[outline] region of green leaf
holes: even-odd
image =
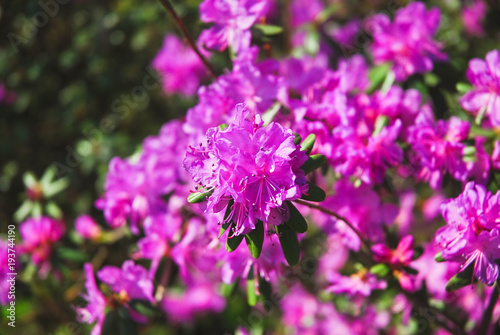
[[[14,218],[16,222],[20,222],[29,215],[30,212],[32,211],[34,203],[33,202],[29,200],[25,200],[22,205],[18,208],[14,214]]]
[[[41,179],[40,180],[41,185],[42,183],[42,188],[49,184],[54,178],[57,172],[57,169],[53,166],[49,166],[44,173]]]
[[[62,259],[66,259],[72,261],[84,261],[88,259],[88,255],[84,252],[80,250],[72,249],[68,248],[58,247],[56,250],[58,254]]]
[[[300,233],[304,233],[308,230],[308,226],[306,221],[300,212],[290,201],[286,201],[287,207],[288,205],[290,215],[289,219],[286,223],[290,228],[296,232]]]
[[[472,89],[472,85],[466,83],[462,83],[460,82],[456,84],[456,89],[459,93],[464,94],[471,90]]]
[[[318,154],[317,155],[313,155],[309,156],[308,160],[300,167],[305,173],[306,175],[315,170],[319,168],[326,163],[326,158],[324,155]]]
[[[48,202],[45,208],[48,214],[53,217],[57,219],[61,219],[62,217],[62,212],[60,208],[53,202]]]
[[[30,172],[26,172],[23,176],[23,182],[27,189],[34,187],[37,183],[37,181],[34,175]]]
[[[237,249],[243,239],[244,235],[233,236],[229,236],[228,234],[228,237],[226,241],[226,249],[228,252],[232,252]]]
[[[221,129],[221,131],[228,127],[228,125],[224,123],[225,124],[220,124],[218,127],[220,131]]]
[[[134,310],[143,315],[147,317],[155,317],[157,313],[156,309],[152,305],[150,302],[143,300],[136,299],[132,299],[129,303],[130,307]]]
[[[259,219],[256,225],[256,228],[244,236],[249,250],[253,258],[257,258],[260,256],[262,249],[264,238],[264,229],[263,222]]]
[[[281,26],[262,24],[256,24],[252,27],[259,30],[265,35],[275,35],[279,34],[283,32],[283,28]]]
[[[325,200],[326,196],[326,194],[324,190],[318,186],[309,182],[308,181],[309,187],[307,194],[302,194],[301,199],[302,199],[315,202],[320,202]]]
[[[276,226],[276,230],[278,234],[282,250],[287,261],[289,265],[294,265],[298,263],[300,256],[299,242],[296,233],[289,228],[289,226],[285,224],[280,224],[282,225]]]
[[[388,265],[383,263],[380,263],[375,265],[370,268],[370,272],[375,275],[379,277],[383,277],[387,276],[390,272],[390,269]]]
[[[231,212],[231,207],[233,206],[234,202],[234,201],[232,198],[227,205],[224,217],[224,222],[221,226],[221,227],[218,238],[220,238],[228,228],[229,228],[233,221],[232,220],[228,220],[228,218]]]
[[[248,275],[247,280],[247,296],[248,304],[251,306],[255,306],[257,302],[257,297],[255,284],[254,271],[253,267],[252,266]]]
[[[384,115],[379,115],[376,120],[375,123],[374,130],[372,136],[377,136],[382,130],[385,126],[389,125],[390,121],[388,117]]]
[[[309,155],[315,143],[316,136],[314,135],[316,134],[309,134],[304,140],[301,144],[301,151],[306,151],[306,154]]]
[[[232,283],[231,284],[227,284],[223,283],[221,288],[221,292],[224,297],[228,298],[232,296],[235,293],[239,283],[240,279],[240,277],[237,277],[235,281]]]
[[[66,178],[61,178],[49,184],[44,186],[42,189],[43,195],[47,198],[51,197],[65,189],[69,184]]]
[[[435,257],[434,257],[437,262],[444,262],[447,260],[442,257],[442,252],[440,252],[436,254]]]
[[[195,192],[190,194],[187,199],[189,203],[193,203],[193,204],[197,203],[201,203],[206,201],[207,197],[209,197],[213,192],[213,190],[206,192]]]
[[[471,264],[451,278],[448,282],[446,286],[446,291],[449,292],[457,290],[464,287],[472,284],[474,279],[473,275],[474,263],[471,263]]]
[[[299,145],[301,143],[302,139],[300,135],[296,133],[295,132],[294,137],[295,135],[294,142],[293,141],[294,145]]]
[[[389,64],[385,63],[381,65],[373,68],[369,71],[369,72],[368,76],[371,84],[369,88],[367,89],[367,93],[371,93],[375,91],[378,86],[382,84],[382,83],[385,79],[390,69],[390,68]]]

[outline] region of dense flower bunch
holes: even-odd
[[[230,213],[226,220],[232,220],[235,224],[231,233],[235,235],[245,234],[255,229],[258,220],[263,221],[270,231],[269,225],[279,225],[288,220],[290,213],[285,201],[298,199],[308,188],[304,173],[300,168],[307,159],[307,155],[294,143],[295,137],[291,131],[274,122],[263,128],[261,117],[257,114],[252,122],[245,120],[250,111],[238,104],[235,121],[223,130],[214,127],[207,131],[206,145],[191,147],[186,156],[185,167],[191,173],[192,177],[205,191],[214,190],[208,200],[206,212],[218,212],[225,208],[232,198]]]
[[[500,249],[500,74],[500,52],[492,50],[482,59],[473,59],[462,70],[473,86],[459,82],[456,92],[438,82],[448,79],[436,70],[454,54],[438,39],[442,12],[416,0],[390,14],[375,14],[332,25],[332,5],[322,1],[294,0],[284,8],[281,2],[269,0],[204,0],[200,5],[200,18],[205,24],[193,51],[178,38],[170,34],[152,64],[163,75],[164,91],[173,100],[178,93],[184,98],[196,93],[197,99],[183,117],[164,124],[159,134],[145,139],[140,150],[131,157],[111,159],[102,196],[95,203],[108,225],[106,229],[86,214],[75,220],[76,240],[83,247],[129,239],[129,253],[118,262],[82,264],[86,276],[84,302],[74,307],[80,322],[94,324],[92,335],[111,333],[119,322],[148,323],[161,317],[180,328],[208,312],[224,318],[245,315],[234,327],[240,333],[263,331],[291,334],[343,334],[416,333],[423,319],[432,334],[485,332],[499,317],[498,284]],[[59,221],[44,216],[29,218],[21,228],[24,252],[36,266],[49,268],[61,254],[51,252],[65,232]],[[478,35],[484,2],[475,1],[463,11],[465,30]],[[207,86],[202,86],[208,54],[231,61]],[[363,52],[357,52],[357,35],[370,34]],[[272,43],[280,35],[287,41],[285,51]],[[251,313],[234,302],[246,296]],[[253,322],[251,312],[274,322]],[[458,107],[441,110],[443,101]],[[35,229],[40,231],[35,237],[28,234]],[[244,239],[248,247],[238,247]],[[476,281],[483,282],[463,290]]]

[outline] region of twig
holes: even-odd
[[[212,65],[203,55],[198,48],[196,44],[190,35],[187,29],[182,20],[175,11],[169,0],[159,0],[163,6],[169,13],[173,18],[175,22],[184,35],[189,45],[198,56],[205,66],[214,80],[217,78],[216,72]]]
[[[300,199],[296,199],[295,202],[302,205],[306,206],[310,208],[316,209],[324,213],[332,216],[336,218],[345,222],[357,235],[363,244],[366,246],[370,253],[371,253],[370,242],[362,236],[362,235],[353,224],[349,222],[346,218],[330,210],[323,207],[307,201]]]

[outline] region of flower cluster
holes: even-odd
[[[102,194],[95,204],[104,217],[77,214],[75,233],[63,241],[64,223],[46,216],[33,215],[20,226],[23,256],[45,270],[82,255],[53,248],[59,242],[99,254],[98,245],[105,242],[111,248],[127,248],[128,253],[119,253],[99,264],[100,256],[82,265],[85,275],[85,306],[74,307],[80,322],[95,324],[92,335],[113,333],[113,322],[145,323],[162,318],[179,328],[190,325],[205,313],[238,320],[238,332],[263,332],[293,334],[348,334],[412,333],[420,315],[413,313],[418,307],[430,312],[428,332],[462,334],[462,328],[480,333],[499,312],[484,303],[487,295],[494,305],[496,293],[481,284],[451,296],[450,292],[471,284],[476,279],[490,286],[498,281],[500,250],[500,141],[497,130],[500,125],[500,54],[496,49],[487,53],[484,60],[472,59],[466,74],[473,86],[448,82],[448,65],[433,62],[447,60],[442,44],[435,40],[442,14],[439,8],[426,9],[422,2],[413,2],[389,15],[354,13],[344,2],[248,0],[204,0],[199,7],[203,26],[197,42],[189,41],[193,51],[169,33],[152,64],[162,76],[166,98],[175,106],[178,92],[188,107],[185,115],[162,126],[158,135],[147,137],[134,155],[126,158],[116,157],[110,160]],[[44,200],[45,192],[36,182],[28,186],[30,204]],[[275,322],[239,322],[255,312]],[[369,34],[364,51],[358,53],[358,37]],[[461,63],[465,81],[466,61],[450,62],[458,69]],[[208,71],[213,75],[212,82],[202,85]],[[454,315],[455,310],[469,318],[464,322]],[[241,307],[244,295],[251,308]],[[0,303],[4,297],[5,288],[0,285]],[[238,247],[244,238],[248,248]],[[464,24],[473,29],[470,17]],[[343,12],[351,14],[338,21]]]
[[[500,225],[500,191],[493,195],[482,186],[470,182],[465,187],[464,191],[455,199],[448,200],[441,205],[441,213],[447,224],[436,232],[436,240],[443,248],[442,255],[444,259],[461,263],[462,270],[472,264],[474,276],[481,281],[489,285],[493,284],[498,277],[499,272],[496,260],[500,259],[500,237],[499,233]]]
[[[260,116],[256,115],[252,121],[246,120],[250,113],[244,106],[238,104],[234,122],[224,129],[210,128],[207,132],[206,145],[191,147],[186,156],[184,165],[202,190],[213,192],[208,199],[207,212],[217,213],[225,208],[232,198],[233,202],[227,220],[234,220],[233,235],[246,234],[255,228],[259,219],[266,224],[277,225],[287,221],[289,217],[289,210],[284,201],[300,198],[302,194],[307,191],[307,183],[303,172],[300,168],[307,159],[307,155],[294,142],[295,137],[291,131],[274,122],[264,127]]]

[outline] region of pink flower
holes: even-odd
[[[31,259],[37,266],[47,262],[52,252],[52,247],[63,235],[65,231],[65,227],[63,222],[47,217],[42,216],[38,218],[31,218],[20,224],[20,233],[23,240],[21,247],[22,252],[25,253],[31,254]]]
[[[234,52],[239,52],[249,48],[251,37],[250,28],[256,21],[266,13],[268,6],[268,0],[204,0],[200,5],[200,17],[202,22],[214,22],[212,27],[202,32],[199,41],[207,47],[214,50],[223,51],[230,45]]]
[[[84,267],[86,281],[85,285],[87,292],[87,294],[81,296],[87,301],[86,307],[73,307],[77,313],[77,318],[78,322],[89,323],[89,324],[97,322],[91,332],[91,335],[100,335],[105,316],[106,301],[103,295],[97,287],[94,276],[92,264],[86,263]]]
[[[189,287],[183,294],[176,294],[172,292],[168,292],[162,301],[161,305],[166,312],[169,319],[175,323],[192,321],[198,315],[208,312],[221,312],[225,306],[225,299],[217,293],[214,286],[207,283]]]
[[[484,35],[484,29],[482,23],[486,15],[487,8],[484,2],[480,0],[473,0],[472,4],[464,6],[462,10],[462,18],[466,32],[472,35],[480,37]]]
[[[197,54],[174,35],[166,35],[162,48],[155,57],[152,64],[155,69],[161,74],[163,83],[163,88],[166,93],[170,95],[174,93],[179,93],[189,97],[195,94],[200,84],[200,80],[207,76],[207,71]]]
[[[492,50],[485,56],[485,61],[476,58],[471,60],[466,75],[475,88],[468,92],[459,100],[463,108],[475,115],[484,115],[488,116],[491,123],[494,127],[500,127],[500,54],[498,50]]]
[[[89,239],[97,239],[102,233],[101,229],[97,223],[88,215],[81,215],[76,219],[75,224],[75,228],[78,233],[84,238]]]
[[[436,32],[440,21],[440,12],[438,8],[433,8],[427,12],[424,4],[420,2],[412,2],[404,8],[400,9],[396,12],[393,24],[385,14],[378,14],[369,22],[367,28],[372,28],[374,41],[372,47],[373,56],[376,63],[379,64],[388,61],[393,62],[393,70],[397,80],[402,81],[406,79],[414,73],[423,73],[433,70],[433,60],[438,60],[443,61],[447,59],[446,55],[440,51],[442,45],[433,40],[433,36]]]
[[[335,293],[340,294],[344,293],[352,296],[356,296],[358,295],[366,297],[370,296],[372,290],[385,289],[388,284],[384,281],[380,280],[374,275],[369,272],[365,269],[358,272],[350,276],[343,276],[338,273],[327,279],[332,284],[326,288],[326,291]]]
[[[112,290],[118,293],[126,295],[126,300],[133,299],[143,299],[154,303],[153,290],[153,283],[146,269],[139,265],[135,265],[132,260],[128,260],[123,263],[121,269],[113,266],[104,266],[97,274],[98,278],[103,282],[109,285]]]
[[[303,170],[299,168],[307,159],[307,155],[294,144],[294,136],[291,130],[285,129],[277,123],[272,122],[267,127],[262,127],[263,122],[258,114],[252,122],[247,120],[249,112],[244,105],[238,104],[236,121],[223,130],[215,127],[208,130],[205,144],[190,148],[183,163],[195,181],[205,190],[215,190],[209,198],[206,211],[216,213],[221,211],[228,205],[230,198],[234,200],[228,220],[233,220],[235,224],[233,233],[236,235],[245,234],[254,229],[258,219],[266,224],[279,225],[287,220],[289,213],[288,208],[284,201],[297,199],[308,189]]]
[[[489,285],[493,284],[497,278],[499,272],[496,260],[500,258],[500,191],[493,195],[482,185],[475,185],[473,181],[466,184],[464,191],[457,198],[446,201],[441,207],[441,213],[447,224],[436,232],[436,240],[443,249],[442,255],[444,259],[461,263],[463,270],[469,265],[474,263],[474,275],[481,281]]]

